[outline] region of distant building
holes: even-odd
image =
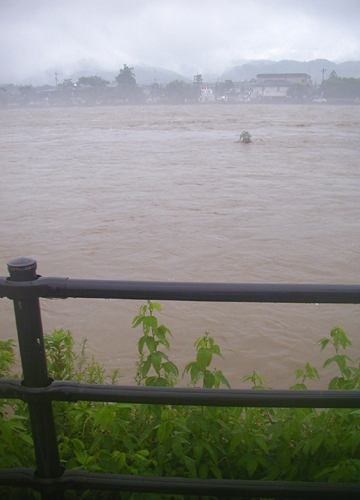
[[[269,82],[274,81],[285,81],[289,82],[293,84],[302,84],[307,86],[312,84],[310,75],[303,73],[277,73],[273,74],[257,74],[257,83]]]
[[[261,97],[274,98],[286,98],[288,94],[289,88],[296,84],[301,84],[308,87],[311,87],[311,76],[304,73],[280,73],[276,74],[258,74],[257,77],[256,82],[253,87],[253,95],[257,95]]]
[[[199,99],[200,102],[213,102],[215,101],[215,97],[212,90],[207,86],[203,89],[201,89],[201,91]]]

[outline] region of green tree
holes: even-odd
[[[136,86],[136,82],[135,75],[133,72],[134,68],[130,67],[125,64],[124,63],[124,68],[120,70],[119,74],[116,78],[116,80],[119,86],[129,86],[134,87]]]
[[[297,83],[288,88],[287,95],[287,96],[295,100],[305,100],[309,95],[310,91],[309,87],[301,83]]]
[[[140,104],[145,102],[145,96],[142,90],[136,85],[136,80],[133,71],[135,69],[124,64],[124,68],[120,70],[119,74],[116,79],[118,86],[118,97],[122,103],[127,104]]]
[[[62,87],[65,89],[72,89],[74,86],[74,82],[73,84],[72,79],[65,79],[63,82]]]
[[[360,96],[360,79],[352,78],[341,78],[336,76],[332,76],[328,80],[324,80],[320,86],[319,90],[323,93],[324,97],[331,98],[355,98]]]
[[[110,83],[110,82],[106,80],[101,77],[95,76],[90,76],[88,77],[80,77],[78,80],[77,84],[80,85],[89,85],[92,87],[103,87]]]
[[[33,86],[31,85],[25,85],[23,86],[19,86],[19,90],[22,95],[27,95],[34,94],[35,90]]]
[[[163,95],[165,101],[169,103],[176,104],[180,104],[192,102],[197,102],[198,96],[196,87],[190,84],[185,83],[183,80],[174,80],[166,85]]]

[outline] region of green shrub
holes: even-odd
[[[61,462],[64,467],[99,472],[173,477],[303,481],[360,482],[360,411],[352,409],[332,409],[326,410],[269,408],[224,408],[121,404],[84,402],[73,403],[53,402]],[[148,301],[133,320],[133,327],[142,326],[142,334],[138,342],[139,359],[135,378],[138,384],[165,386],[172,386],[178,383],[178,369],[164,350],[170,351],[171,330],[158,323],[155,313],[161,313],[161,305]],[[117,372],[106,378],[104,368],[86,354],[86,340],[82,344],[78,355],[75,351],[75,345],[71,332],[55,331],[45,337],[49,370],[51,377],[95,383],[116,382]],[[2,401],[0,408],[0,452],[2,467],[35,466],[27,406],[18,401]],[[332,330],[329,338],[322,339],[319,343],[321,350],[332,347],[336,353],[325,361],[323,368],[335,363],[339,370],[339,375],[331,380],[329,388],[359,390],[359,363],[343,352],[352,346],[344,331],[337,327]],[[206,331],[195,343],[196,359],[186,365],[183,376],[190,373],[191,384],[215,389],[222,384],[230,387],[224,375],[211,367],[213,356],[221,356],[220,348]],[[15,361],[13,341],[0,342],[0,373],[8,377]],[[298,382],[291,389],[306,390],[305,381],[319,379],[318,370],[307,362],[305,368],[294,371]],[[253,389],[269,389],[264,378],[255,373],[244,377],[244,382],[251,383]],[[93,498],[89,492],[77,493],[76,498]],[[114,498],[113,493],[101,492],[97,498]],[[141,498],[137,495],[121,493],[121,498]],[[157,498],[145,494],[142,498]]]

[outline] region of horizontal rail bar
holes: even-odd
[[[8,470],[0,469],[0,485],[23,487],[30,487],[41,492],[43,488],[51,486],[60,490],[112,490],[134,492],[145,492],[165,494],[200,495],[209,495],[213,497],[224,498],[229,497],[233,499],[261,497],[284,498],[315,500],[357,500],[360,496],[360,484],[350,483],[336,483],[269,481],[229,480],[207,480],[183,478],[170,478],[135,476],[115,474],[104,474],[75,470],[65,471],[60,478],[52,480],[46,480],[36,477],[34,469],[16,468]]]
[[[70,402],[85,401],[144,404],[152,404],[198,406],[238,407],[270,407],[293,408],[360,408],[360,391],[339,391],[317,390],[298,391],[288,390],[264,390],[210,389],[169,387],[159,387],[99,385],[67,381],[54,381],[49,386],[42,388],[34,388],[24,387],[19,379],[5,379],[0,379],[0,397],[7,399],[22,399],[26,401],[33,399],[40,395],[46,394],[52,401],[66,401]]]
[[[115,299],[142,299],[183,301],[249,302],[290,303],[311,303],[356,304],[360,303],[360,285],[310,284],[252,284],[165,282],[137,281],[91,280],[60,278],[41,278],[27,282],[16,282],[0,277],[0,296],[18,300],[35,297],[48,298],[92,298]]]

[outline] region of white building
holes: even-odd
[[[212,89],[206,86],[204,89],[201,89],[201,93],[199,98],[199,102],[211,102],[215,101],[215,97],[213,93]]]
[[[304,73],[284,74],[278,73],[280,74],[258,74],[256,82],[253,88],[253,95],[259,95],[260,97],[275,98],[287,98],[289,88],[296,84],[301,84],[307,87],[311,87],[311,79],[310,75]]]

